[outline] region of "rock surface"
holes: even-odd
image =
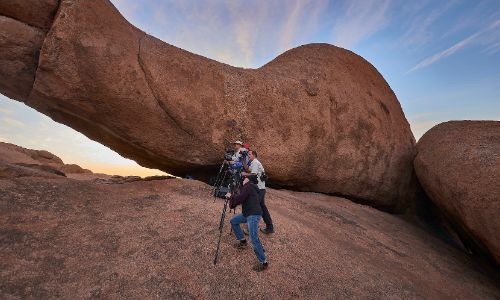
[[[235,239],[230,234],[227,217],[222,239],[220,262],[214,267],[212,263],[217,240],[222,201],[213,202],[208,195],[210,187],[198,181],[178,179],[127,182],[119,184],[103,184],[90,181],[78,181],[62,177],[50,179],[24,177],[0,180],[0,298],[54,298],[201,299],[368,299],[499,299],[500,292],[493,279],[484,275],[477,265],[462,253],[395,216],[333,196],[268,189],[266,199],[277,230],[275,234],[261,237],[270,265],[269,269],[259,275],[251,269],[256,260],[253,250],[238,251],[231,246]]]
[[[204,177],[217,171],[226,146],[236,139],[243,139],[256,149],[272,181],[277,185],[299,190],[338,194],[392,211],[401,211],[413,196],[416,185],[412,165],[415,141],[396,96],[383,78],[372,65],[352,52],[326,44],[312,44],[289,50],[261,68],[255,69],[236,68],[187,52],[148,35],[128,23],[109,1],[63,1],[41,48],[35,82],[27,100],[20,94],[11,96],[94,139],[146,167],[157,168],[182,177],[187,174]],[[1,91],[7,93],[5,85],[0,85]]]
[[[27,24],[33,27],[37,27],[43,30],[49,29],[54,15],[58,6],[58,0],[2,0],[0,3],[0,14]]]
[[[500,121],[452,121],[437,125],[428,131],[419,141],[417,146],[418,152],[414,162],[417,175],[419,180],[426,192],[432,200],[453,222],[458,232],[462,234],[463,240],[474,250],[484,253],[488,253],[500,266]]]
[[[6,17],[0,15],[0,84],[1,92],[7,96],[13,98],[23,101],[27,100],[32,88],[34,81],[36,69],[38,62],[39,51],[43,41],[44,35],[43,31],[39,29],[13,19]],[[0,14],[2,12],[0,7]]]
[[[0,142],[0,163],[2,163],[2,175],[0,177],[8,177],[17,172],[17,176],[29,176],[34,172],[40,175],[39,171],[46,172],[60,176],[64,176],[71,173],[78,174],[92,174],[92,170],[84,169],[77,165],[73,164],[66,164],[57,156],[45,150],[36,150],[28,149],[9,143]]]

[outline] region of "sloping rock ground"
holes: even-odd
[[[197,181],[175,179],[127,182],[120,184],[102,184],[90,181],[79,181],[66,178],[24,178],[0,179],[0,298],[131,298],[136,299],[159,298],[251,299],[316,298],[358,298],[499,299],[500,291],[493,278],[486,275],[464,254],[397,217],[340,198],[317,194],[268,189],[267,201],[276,225],[277,234],[261,237],[271,266],[264,273],[255,273],[250,269],[256,261],[252,250],[238,251],[231,246],[234,241],[226,222],[223,235],[220,261],[216,266],[212,265],[217,238],[222,202],[208,196],[209,186]]]

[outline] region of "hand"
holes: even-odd
[[[225,197],[228,198],[230,198],[232,196],[230,192],[229,192],[227,193],[226,193]]]
[[[229,162],[231,165],[235,163],[234,161],[229,161]]]

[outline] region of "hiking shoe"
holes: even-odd
[[[248,244],[246,240],[242,240],[238,241],[238,242],[234,244],[234,247],[237,249],[246,249]]]
[[[263,262],[265,263],[257,263],[253,268],[254,271],[259,272],[266,270],[268,267],[268,262]]]
[[[266,228],[262,229],[261,227],[260,231],[265,234],[267,234],[274,233],[274,229],[273,228],[269,229],[270,228]]]

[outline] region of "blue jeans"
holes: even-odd
[[[263,247],[259,239],[258,234],[258,225],[260,221],[261,215],[251,215],[247,217],[243,216],[243,214],[238,214],[231,218],[230,222],[235,235],[238,240],[243,240],[244,236],[243,232],[240,226],[241,223],[247,223],[249,232],[250,239],[255,253],[260,263],[266,262],[266,258],[265,256]]]
[[[259,195],[260,205],[263,212],[262,218],[263,218],[265,225],[266,223],[266,228],[270,230],[273,230],[273,223],[268,209],[265,203],[265,199],[266,189],[259,189]]]

